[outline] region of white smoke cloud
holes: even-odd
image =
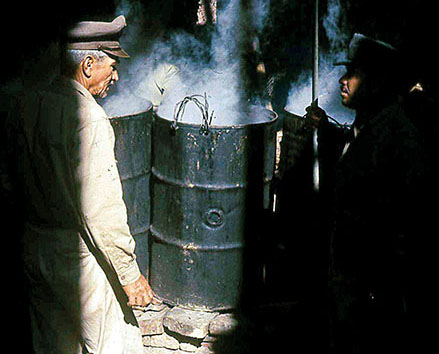
[[[245,110],[242,106],[243,99],[241,69],[241,50],[243,43],[244,30],[239,0],[230,0],[227,5],[217,11],[217,20],[212,37],[210,48],[190,34],[183,32],[176,32],[166,41],[157,41],[145,51],[138,47],[140,35],[137,25],[128,20],[128,27],[121,40],[123,46],[127,45],[131,49],[129,61],[121,63],[120,72],[120,80],[114,88],[114,93],[102,103],[105,109],[110,116],[129,114],[140,111],[147,107],[147,101],[154,97],[156,86],[153,79],[157,74],[157,70],[163,70],[163,65],[171,65],[178,68],[178,74],[174,76],[172,87],[166,88],[164,97],[158,109],[159,116],[173,120],[175,107],[184,97],[197,94],[202,95],[206,94],[210,109],[214,111],[213,125],[222,125],[248,123],[249,115],[242,114]],[[201,123],[201,114],[197,107],[189,102],[182,120],[191,123]],[[257,29],[262,28],[269,4],[269,0],[254,0],[258,7],[256,11],[258,16]],[[136,17],[136,13],[139,9],[126,0],[122,0],[118,8],[119,13],[125,14],[129,20]],[[248,16],[253,21],[255,16]]]
[[[325,110],[329,116],[334,118],[341,123],[351,123],[354,118],[355,112],[345,107],[341,103],[341,99],[339,93],[339,85],[338,81],[343,74],[345,69],[343,66],[333,66],[334,63],[343,59],[346,54],[343,50],[349,40],[348,35],[345,30],[343,11],[339,0],[328,0],[328,8],[322,22],[328,39],[330,47],[328,51],[324,52],[320,51],[319,72],[319,106]],[[302,73],[297,81],[291,84],[285,109],[290,112],[300,115],[305,115],[305,108],[311,104],[312,100],[312,74],[309,70]]]

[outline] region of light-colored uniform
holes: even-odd
[[[114,133],[106,113],[87,90],[74,80],[58,79],[45,90],[27,94],[17,106],[10,120],[16,134],[18,170],[25,188],[28,220],[24,236],[24,263],[29,280],[34,345],[37,353],[100,353],[104,354],[141,353],[143,349],[140,332],[133,313],[126,305],[127,299],[121,287],[136,281],[141,276],[134,252],[135,243],[128,226],[126,208],[122,198],[122,189],[114,154]]]

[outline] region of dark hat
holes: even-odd
[[[366,69],[377,69],[395,68],[399,59],[397,50],[389,44],[382,41],[376,40],[361,34],[355,33],[349,45],[347,60],[334,63],[334,65],[342,65],[360,67]]]
[[[84,21],[74,24],[67,33],[67,49],[92,50],[100,50],[110,55],[123,58],[130,58],[129,54],[120,47],[119,38],[123,30],[127,25],[124,15],[120,15],[111,22],[104,22]]]

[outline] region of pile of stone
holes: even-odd
[[[145,350],[144,354],[213,354],[215,344],[220,336],[232,333],[236,328],[238,323],[234,315],[231,313],[207,312],[184,309],[179,307],[171,307],[164,304],[158,305],[151,305],[141,310],[136,310],[135,312],[141,331]]]

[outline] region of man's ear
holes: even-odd
[[[88,56],[82,61],[81,66],[81,68],[83,73],[85,77],[90,78],[92,73],[93,67],[95,60],[92,56]]]

